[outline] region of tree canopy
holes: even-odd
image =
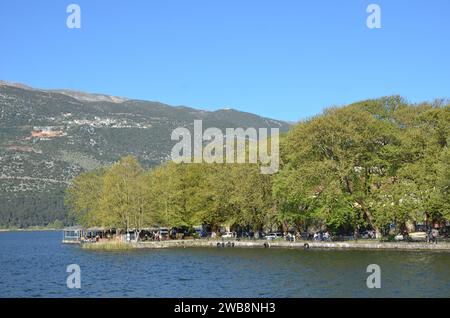
[[[306,228],[311,225],[324,226],[335,232],[352,229],[371,228],[382,234],[391,223],[404,226],[429,219],[450,220],[449,188],[450,184],[450,153],[448,148],[450,140],[450,105],[444,101],[411,105],[398,96],[360,102],[344,107],[326,109],[322,114],[298,123],[281,140],[281,170],[275,175],[262,175],[257,164],[204,163],[180,164],[169,162],[148,170],[143,169],[134,157],[125,157],[112,166],[79,175],[67,190],[66,202],[78,222],[84,225],[99,225],[126,228],[141,228],[147,226],[192,226],[204,223],[216,229],[221,225],[248,227],[254,230],[284,227]]]

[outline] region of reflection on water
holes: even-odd
[[[450,297],[450,252],[372,251],[296,250],[278,249],[203,249],[137,250],[121,252],[98,252],[61,244],[61,232],[0,232],[0,297],[285,297]],[[81,266],[81,289],[67,289],[66,284],[66,266],[74,263]],[[381,289],[367,289],[366,284],[366,269],[369,264],[381,265]]]

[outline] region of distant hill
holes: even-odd
[[[63,192],[73,177],[84,171],[93,169],[111,163],[128,154],[136,156],[145,167],[153,166],[169,159],[170,151],[175,142],[170,140],[171,131],[177,127],[191,128],[195,119],[202,119],[204,127],[216,127],[221,129],[243,127],[278,127],[282,133],[289,129],[290,123],[267,118],[231,109],[212,111],[199,110],[188,107],[175,107],[156,102],[136,100],[100,94],[93,94],[68,90],[44,90],[32,88],[25,85],[0,81],[0,227],[25,227],[38,225],[44,226],[57,220],[70,224],[63,203]]]

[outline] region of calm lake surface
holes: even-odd
[[[194,249],[138,250],[119,252],[99,252],[61,244],[62,233],[58,232],[2,232],[0,236],[0,297],[450,297],[450,252],[374,251],[298,250],[276,249]],[[378,264],[381,268],[381,289],[367,289],[366,284],[368,264]],[[66,285],[68,264],[78,264],[81,269],[81,289],[69,289]]]

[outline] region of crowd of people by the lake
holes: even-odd
[[[270,240],[285,240],[290,242],[301,241],[317,241],[321,242],[340,241],[348,241],[362,239],[376,239],[378,238],[374,230],[367,230],[347,235],[334,235],[328,230],[321,230],[309,232],[290,231],[266,232],[236,231],[232,232],[214,231],[208,232],[202,231],[198,232],[173,228],[161,228],[159,229],[142,231],[138,234],[131,231],[127,233],[121,233],[125,241],[135,241],[139,234],[139,241],[155,241],[199,238],[200,239],[215,239],[226,240],[230,239],[235,240],[249,239],[253,240],[257,239]],[[445,235],[440,235],[440,231],[436,228],[431,227],[418,232],[413,233],[403,232],[395,235],[394,241],[423,241],[436,244],[438,243],[438,237],[442,237],[445,241]],[[94,234],[85,235],[82,239],[83,242],[98,242],[104,240],[108,240],[114,237],[118,237],[117,235],[113,235],[110,231],[104,232],[99,231]]]
[[[321,231],[319,232],[314,233],[313,238],[316,241],[331,241],[331,235],[328,231],[324,232]]]

